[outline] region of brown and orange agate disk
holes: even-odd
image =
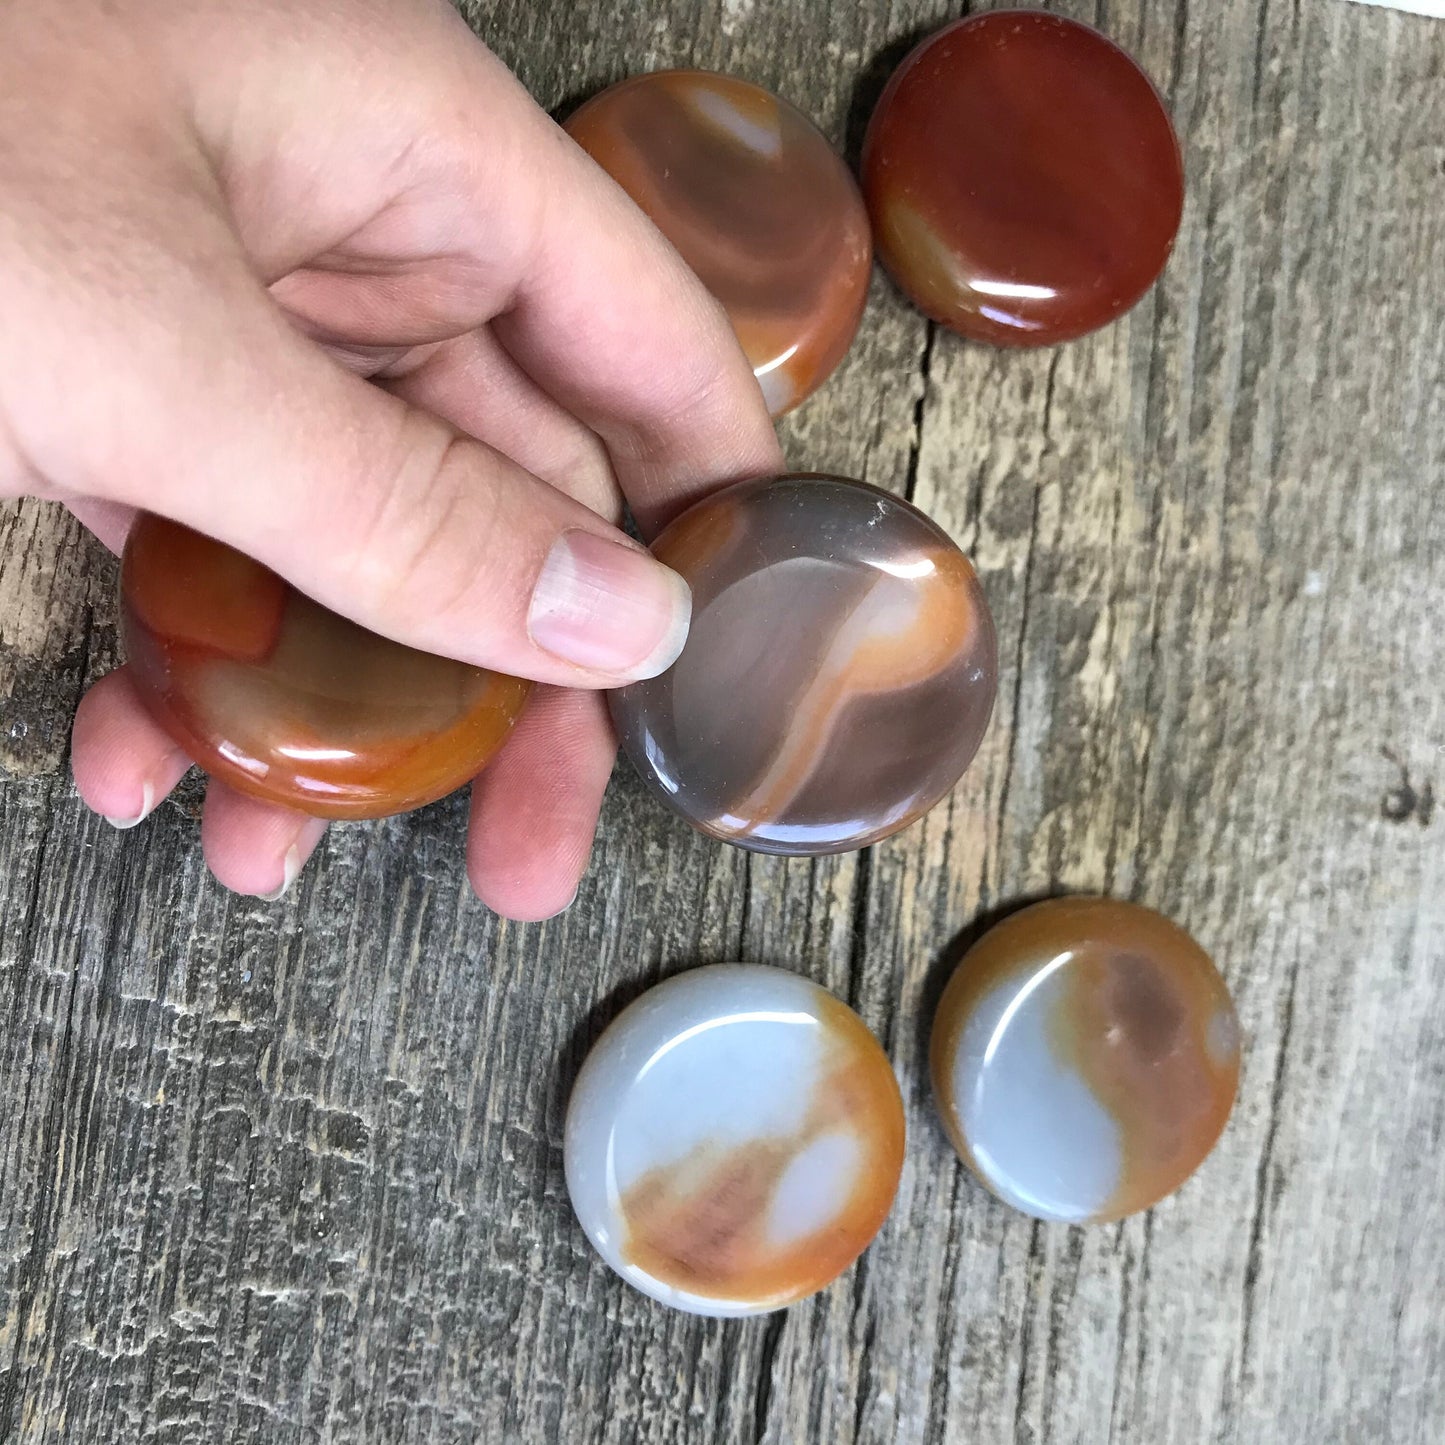
[[[996,926],[965,956],[942,996],[933,1031],[931,1061],[935,1097],[947,1131],[963,1159],[994,1193],[1028,1214],[1047,1220],[1102,1223],[1148,1208],[1175,1190],[1198,1168],[1221,1134],[1235,1100],[1240,1064],[1238,1021],[1224,980],[1200,946],[1168,919],[1137,905],[1100,898],[1066,898],[1032,905]]]
[[[143,704],[165,731],[208,773],[249,794],[329,819],[381,817],[419,807],[461,788],[485,766],[508,736],[530,691],[530,683],[405,647],[361,628],[299,593],[279,576],[226,545],[165,519],[146,514],[130,533],[122,564],[122,635],[130,673]]]
[[[668,239],[726,310],[774,416],[790,410],[821,386],[843,358],[858,327],[868,287],[872,253],[868,217],[852,175],[821,133],[793,105],[746,81],[703,71],[669,71],[637,76],[612,87],[582,106],[565,124],[570,135],[616,180]]]
[[[997,669],[994,624],[973,567],[943,530],[902,499],[863,483],[836,477],[797,475],[739,484],[703,500],[665,529],[653,546],[654,555],[681,574],[693,590],[693,618],[689,640],[675,665],[661,676],[611,693],[612,715],[624,749],[654,793],[702,832],[755,851],[802,856],[864,848],[913,822],[949,792],[977,752],[994,703]]]

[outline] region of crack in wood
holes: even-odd
[[[774,1392],[774,1374],[780,1352],[787,1316],[784,1312],[778,1312],[768,1318],[763,1327],[756,1368],[757,1381],[752,1418],[754,1445],[765,1445]]]
[[[938,329],[937,324],[930,320],[925,324],[924,341],[918,365],[921,379],[921,389],[914,408],[913,423],[907,457],[903,497],[912,503],[916,496],[926,408],[928,403],[932,369],[932,364]]]
[[[1025,1264],[1026,1300],[1020,1328],[1019,1365],[1012,1417],[1012,1433],[1015,1440],[1035,1438],[1035,1431],[1027,1422],[1028,1408],[1028,1391],[1033,1364],[1032,1349],[1035,1310],[1038,1305],[1038,1290],[1044,1262],[1043,1226],[1038,1220],[1029,1220],[1029,1245]]]
[[[1242,1318],[1239,1361],[1242,1381],[1248,1381],[1256,1326],[1258,1284],[1264,1265],[1264,1240],[1267,1216],[1273,1195],[1268,1182],[1283,1112],[1283,1105],[1294,1025],[1296,993],[1301,965],[1297,956],[1290,970],[1281,1023],[1279,1045],[1275,1055],[1269,1091],[1268,1123],[1256,1170],[1254,1207],[1252,1212],[1242,1294]]]
[[[68,1089],[67,1083],[81,960],[77,959],[71,971],[65,1007],[65,1019],[60,1047],[51,1070],[53,1090],[42,1133],[39,1156],[32,1166],[39,1182],[29,1245],[19,1269],[18,1299],[15,1306],[14,1352],[11,1369],[0,1392],[0,1445],[7,1445],[20,1425],[24,1403],[30,1317],[40,1287],[42,1264],[54,1241],[58,1208],[57,1186],[62,1165],[60,1154],[61,1121],[64,1115]],[[40,904],[46,872],[45,863],[55,834],[51,822],[54,816],[53,788],[47,790],[48,817],[35,865],[35,884],[31,891],[22,937],[21,957],[34,957],[41,920]]]

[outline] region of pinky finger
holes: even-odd
[[[121,830],[140,824],[173,789],[192,765],[190,759],[148,715],[135,691],[126,668],[122,667],[94,684],[80,702],[72,733],[72,770],[79,793],[85,804]]]

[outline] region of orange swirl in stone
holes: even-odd
[[[1050,1018],[1058,1056],[1074,1067],[1119,1126],[1123,1162],[1119,1184],[1098,1217],[1111,1220],[1145,1209],[1175,1190],[1192,1173],[1223,1131],[1236,1096],[1239,1068],[1238,1035],[1231,1004],[1216,970],[1199,964],[1203,953],[1183,934],[1167,940],[1168,952],[1121,937],[1109,946],[1086,949],[1066,973],[1066,992]],[[1131,922],[1129,926],[1140,935],[1152,931]]]
[[[374,818],[419,807],[461,788],[485,766],[508,736],[530,691],[530,683],[409,648],[368,631],[300,594],[274,573],[222,543],[157,516],[141,516],[130,534],[122,564],[122,634],[131,676],[143,704],[164,730],[207,772],[247,794],[326,818]]]
[[[634,77],[608,89],[581,107],[565,122],[567,131],[632,197],[724,307],[775,416],[795,407],[825,381],[846,353],[862,315],[873,253],[866,211],[852,175],[821,133],[793,106],[757,86],[732,77],[699,71],[669,71]]]
[[[794,1133],[726,1148],[704,1142],[683,1158],[647,1172],[626,1191],[620,1204],[626,1231],[622,1257],[662,1283],[703,1298],[747,1300],[760,1307],[779,1308],[816,1292],[846,1269],[880,1230],[895,1196],[904,1156],[905,1129],[901,1098],[893,1071],[874,1036],[852,1010],[818,990],[827,1051],[803,1125]],[[825,1224],[802,1237],[773,1243],[768,1228],[774,1200],[787,1170],[811,1146],[828,1135],[847,1135],[857,1146],[851,1187]]]
[[[841,618],[830,641],[820,646],[816,670],[794,701],[794,720],[764,772],[716,824],[720,832],[743,837],[764,823],[782,818],[807,785],[816,758],[828,748],[834,731],[852,702],[917,686],[944,672],[957,659],[977,646],[985,618],[970,596],[971,567],[961,554],[941,548],[922,551],[905,588],[884,570]],[[927,806],[921,800],[899,815],[900,827],[912,821]]]

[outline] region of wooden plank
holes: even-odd
[[[100,661],[107,667],[114,647],[114,573],[106,552],[57,506],[33,501],[0,501],[0,780],[44,775],[56,771],[67,751],[70,725],[88,667]]]
[[[1191,196],[1177,253],[1159,290],[1119,327],[1055,353],[997,355],[932,332],[880,277],[858,346],[829,388],[783,428],[791,459],[909,491],[973,552],[998,616],[1004,671],[999,713],[980,760],[946,808],[869,854],[816,862],[755,859],[696,838],[618,773],[594,862],[574,910],[539,928],[498,923],[465,890],[459,801],[383,825],[337,828],[293,896],[278,906],[228,898],[204,877],[192,819],[176,808],[126,836],[86,817],[62,773],[65,723],[84,675],[110,664],[112,571],[29,503],[0,522],[0,1062],[13,1106],[0,1118],[0,1440],[158,1442],[842,1442],[1431,1442],[1445,1413],[1445,1220],[1437,1166],[1445,1115],[1445,873],[1433,795],[1444,787],[1445,393],[1445,28],[1359,6],[1129,1],[1064,10],[1101,23],[1160,79],[1185,141]],[[836,988],[879,1030],[903,1079],[912,1142],[897,1209],[860,1267],[816,1300],[769,1320],[720,1325],[667,1314],[626,1291],[592,1256],[567,1207],[559,1151],[567,1086],[591,1039],[626,1000],[676,968],[733,957],[783,963]],[[923,1062],[928,1012],[951,966],[982,925],[1020,900],[1061,889],[1103,889],[1165,908],[1217,953],[1235,991],[1249,1042],[1239,1109],[1221,1146],[1182,1194],[1143,1218],[1089,1232],[1036,1226],[985,1196],[953,1161],[928,1109]],[[850,147],[900,43],[953,11],[942,5],[749,0],[642,7],[469,4],[469,18],[551,107],[632,70],[689,63],[737,71],[790,95]]]

